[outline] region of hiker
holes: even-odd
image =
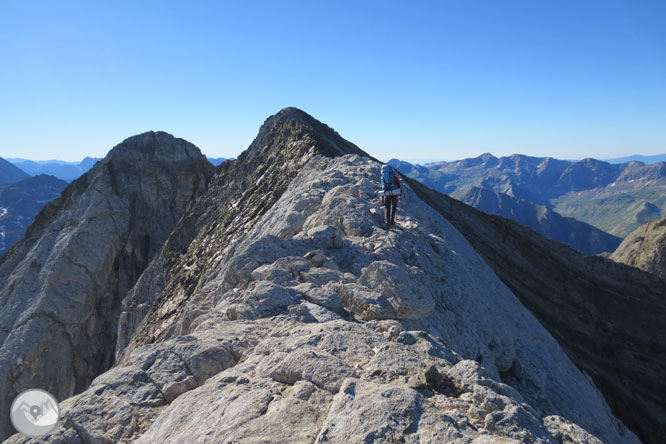
[[[381,181],[383,193],[382,196],[382,202],[385,207],[385,222],[388,229],[391,225],[395,225],[395,214],[398,202],[401,198],[400,181],[393,168],[389,165],[383,165],[381,169]]]

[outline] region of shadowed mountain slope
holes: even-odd
[[[38,387],[49,391],[61,400],[84,390],[96,376],[110,367],[113,361],[116,327],[121,300],[154,256],[192,200],[205,191],[213,169],[195,146],[165,133],[150,132],[127,139],[110,151],[106,158],[64,190],[61,196],[45,205],[21,240],[6,254],[0,258],[0,407],[0,438],[12,433],[8,412],[11,401],[22,390]]]
[[[472,187],[460,200],[484,212],[509,218],[538,232],[549,238],[566,244],[586,255],[592,255],[615,250],[622,240],[590,225],[571,218],[563,217],[548,207],[514,197],[507,193],[502,193],[481,187]]]
[[[645,443],[659,444],[666,435],[666,409],[662,394],[666,392],[665,368],[663,358],[666,354],[666,283],[648,273],[599,257],[585,257],[563,245],[547,239],[506,218],[486,214],[407,178],[417,194],[443,215],[461,232],[501,279],[559,342],[576,365],[589,374],[604,394],[615,414],[634,430]]]
[[[5,183],[15,182],[29,177],[29,174],[28,174],[8,161],[0,157],[0,184]]]

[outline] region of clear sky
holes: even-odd
[[[150,130],[163,130],[193,142],[209,157],[235,157],[250,144],[264,120],[285,106],[297,106],[336,129],[342,135],[379,159],[457,159],[491,152],[496,155],[516,153],[571,159],[666,153],[666,1],[527,0],[355,1],[66,1],[0,0],[0,157],[77,160],[87,155],[101,157],[124,138]]]

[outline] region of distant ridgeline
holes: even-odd
[[[601,159],[612,164],[618,164],[630,162],[635,161],[641,162],[646,164],[650,164],[662,162],[666,162],[666,154],[660,154],[656,155],[651,155],[647,156],[639,155],[633,155],[624,157],[608,159]]]
[[[207,158],[208,161],[214,165],[217,166],[228,160],[233,160],[233,158],[223,158],[219,157],[221,158]]]
[[[100,158],[85,157],[81,162],[70,162],[58,160],[35,161],[21,158],[9,158],[7,160],[26,173],[32,176],[43,174],[54,176],[65,181],[70,182],[76,179],[89,170]]]
[[[395,159],[388,162],[403,174],[415,178],[426,185],[476,207],[486,212],[510,218],[551,238],[565,243],[586,254],[614,251],[622,239],[642,224],[658,219],[666,213],[666,162],[650,164],[634,161],[616,164],[593,159],[570,161],[519,155],[498,158],[487,153],[478,157],[449,162],[439,162],[423,165],[415,165]]]

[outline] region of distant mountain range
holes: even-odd
[[[7,160],[29,175],[34,176],[41,174],[48,174],[69,182],[73,181],[91,168],[100,158],[85,157],[81,162],[70,162],[58,160],[35,161],[21,158],[8,158]]]
[[[646,164],[650,164],[662,162],[666,162],[666,154],[661,154],[657,155],[646,156],[640,155],[634,155],[617,158],[609,159],[602,159],[609,163],[616,164],[625,163],[633,161],[641,162]]]
[[[228,160],[233,160],[233,158],[207,158],[208,161],[214,165],[217,166],[224,162]]]
[[[508,217],[533,228],[554,239],[563,240],[526,221],[539,219],[537,213],[541,207],[546,207],[562,216],[584,222],[616,237],[611,239],[596,231],[586,230],[597,239],[605,238],[608,243],[595,240],[592,244],[603,245],[603,251],[613,251],[618,241],[642,224],[659,218],[666,213],[666,163],[662,162],[650,164],[634,161],[618,164],[592,159],[569,161],[550,158],[532,157],[518,154],[499,158],[487,153],[478,157],[449,162],[439,162],[423,165],[414,165],[395,159],[388,162],[402,173],[415,178],[428,186],[471,204],[476,194],[470,192],[475,186],[510,196],[513,200],[529,202],[532,206],[517,202],[507,205],[510,200],[504,199],[505,204],[489,212]],[[571,246],[587,253],[600,252],[586,247],[585,243]],[[520,206],[523,210],[516,212],[516,205]]]
[[[611,235],[593,226],[570,217],[564,217],[547,206],[516,198],[508,194],[477,186],[470,188],[461,200],[466,203],[486,213],[495,214],[510,218],[554,240],[565,243],[585,254],[590,255],[613,251],[618,247],[622,240],[621,238]]]
[[[79,162],[67,162],[58,160],[36,161],[18,158],[6,159],[0,158],[0,257],[25,235],[27,227],[31,224],[35,217],[46,203],[59,196],[68,183],[76,179],[89,170],[99,159],[87,157]]]

